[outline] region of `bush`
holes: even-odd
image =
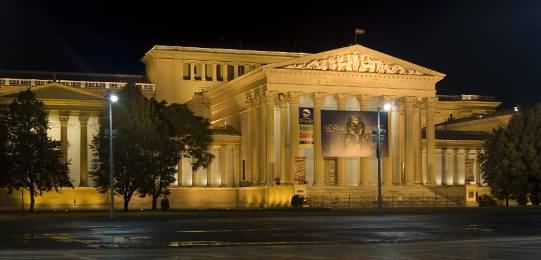
[[[479,207],[492,207],[497,206],[497,201],[493,198],[490,196],[485,194],[478,197],[477,200]]]
[[[304,204],[304,200],[305,201],[303,196],[298,194],[293,196],[292,195],[291,204],[293,208],[300,208]]]

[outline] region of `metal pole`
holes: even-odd
[[[383,208],[382,194],[381,185],[382,187],[381,180],[381,138],[380,117],[380,112],[381,108],[378,107],[377,114],[377,165],[378,163],[377,167],[378,173],[377,171],[378,185],[378,198],[377,196],[378,204],[378,208]]]
[[[110,219],[113,219],[114,215],[113,216],[114,210],[114,199],[113,178],[113,151],[112,130],[112,101],[110,100],[108,101],[109,107],[109,173],[110,195],[110,204],[109,215]]]

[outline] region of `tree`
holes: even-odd
[[[520,205],[526,205],[529,196],[534,198],[540,196],[541,190],[541,119],[537,116],[541,111],[541,105],[539,104],[531,108],[515,114],[505,128],[496,129],[491,135],[485,143],[485,148],[486,152],[481,158],[484,162],[482,166],[485,179],[492,190],[493,195],[500,199],[504,199],[507,207],[509,199],[516,199]]]
[[[135,85],[129,84],[118,93],[120,102],[113,108],[114,128],[113,148],[114,160],[114,192],[123,196],[124,202],[124,211],[128,210],[129,201],[136,192],[142,197],[152,196],[152,208],[156,210],[157,200],[162,194],[167,193],[167,187],[175,180],[176,166],[181,156],[193,158],[193,168],[206,167],[212,158],[211,154],[206,151],[211,140],[208,120],[194,116],[187,106],[178,104],[168,105],[164,102],[159,102],[147,99]],[[95,154],[92,175],[99,190],[103,193],[109,189],[109,137],[106,131],[108,125],[107,118],[103,118],[98,135],[94,138],[92,146]]]
[[[149,195],[152,197],[152,209],[156,210],[157,200],[162,194],[168,193],[167,187],[175,181],[176,167],[180,158],[184,157],[192,159],[192,169],[196,170],[201,167],[207,167],[214,156],[206,151],[212,141],[209,121],[203,118],[195,116],[189,108],[185,105],[175,104],[169,105],[165,102],[158,102],[152,98],[151,102],[154,126],[152,138],[148,139],[149,143],[145,147],[148,165],[148,172],[145,184],[139,191],[142,197]]]
[[[7,132],[6,113],[3,111],[1,111],[0,116],[0,188],[6,186],[7,176],[7,171],[10,167],[6,164],[10,161],[8,160],[7,159],[7,139],[8,137]]]
[[[124,211],[128,210],[129,203],[134,193],[143,185],[144,179],[143,162],[144,158],[143,151],[143,147],[148,131],[144,131],[150,124],[148,121],[150,117],[145,110],[146,100],[140,91],[131,83],[118,93],[120,102],[114,105],[112,112],[114,122],[113,139],[113,155],[114,159],[113,168],[113,191],[122,196],[124,203]],[[108,117],[102,117],[100,123],[100,128],[98,134],[94,137],[91,147],[94,152],[93,170],[89,173],[94,177],[95,185],[99,191],[104,193],[110,188],[109,177],[109,148]]]
[[[47,122],[46,113],[43,108],[43,103],[36,99],[35,94],[28,89],[19,93],[15,99],[9,106],[6,121],[7,129],[7,160],[11,162],[5,178],[5,185],[11,193],[14,190],[25,189],[29,191],[30,201],[30,211],[34,212],[35,198],[44,192],[54,190],[58,192],[63,187],[73,187],[69,176],[68,163],[62,159],[61,142],[50,139],[47,135],[48,124]]]

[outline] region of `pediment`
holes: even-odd
[[[272,65],[273,68],[282,69],[312,70],[317,71],[350,72],[384,74],[424,76],[433,76],[443,78],[445,75],[436,71],[405,61],[387,54],[382,53],[359,45],[353,45],[353,46],[342,48],[320,53],[308,55],[281,63]]]
[[[47,100],[94,100],[96,101],[105,100],[105,98],[95,94],[82,90],[71,87],[69,87],[56,83],[51,83],[46,85],[35,87],[30,88],[35,94],[38,99]],[[17,96],[19,92],[24,89],[18,89],[1,95],[3,97],[9,98],[13,98]]]

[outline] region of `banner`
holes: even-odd
[[[301,107],[300,109],[299,107],[299,143],[301,146],[304,145],[310,145],[310,147],[313,143],[313,123],[314,119],[313,108],[305,108]]]
[[[295,184],[305,184],[305,157],[302,157],[298,156],[294,159],[296,159],[295,166]]]
[[[321,126],[322,148],[323,156],[328,157],[376,157],[377,141],[377,112],[367,111],[345,111],[321,110]],[[385,156],[387,152],[387,112],[380,112],[381,146],[382,156]]]

